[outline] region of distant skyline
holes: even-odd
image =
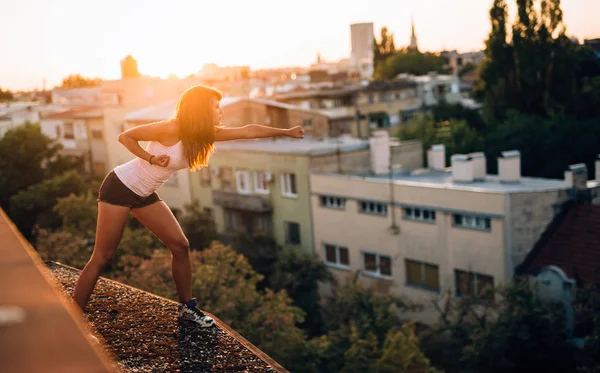
[[[130,53],[137,59],[140,72],[147,75],[167,77],[171,72],[180,77],[198,72],[205,63],[215,63],[221,66],[248,65],[253,69],[292,66],[308,66],[316,60],[317,52],[326,61],[335,61],[350,56],[350,23],[373,22],[376,38],[384,25],[392,32],[397,47],[406,46],[410,40],[411,17],[414,17],[419,46],[424,52],[456,49],[462,52],[481,50],[490,29],[489,12],[492,0],[423,0],[417,1],[395,0],[306,0],[299,2],[280,0],[256,0],[252,2],[231,0],[210,1],[174,0],[170,2],[135,0],[106,0],[98,3],[85,0],[5,0],[0,3],[0,32],[2,39],[0,65],[0,87],[15,90],[41,88],[45,77],[48,90],[60,84],[63,78],[71,74],[112,79],[120,78],[120,60]],[[568,35],[579,39],[600,37],[600,0],[562,0],[562,7]]]

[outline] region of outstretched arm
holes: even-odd
[[[286,136],[294,138],[304,138],[304,130],[300,125],[289,129],[284,129],[254,124],[251,124],[240,127],[232,128],[220,128],[215,135],[215,141],[228,141],[242,139],[251,139]]]

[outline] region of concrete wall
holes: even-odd
[[[313,240],[309,199],[308,156],[302,156],[265,153],[218,150],[211,158],[210,167],[217,167],[221,170],[226,167],[233,168],[234,176],[236,169],[250,170],[250,183],[252,187],[252,194],[269,200],[273,206],[272,221],[272,228],[273,236],[278,243],[285,246],[285,221],[300,223],[301,245],[287,245],[293,248],[311,253]],[[219,233],[226,233],[224,214],[224,209],[213,202],[212,190],[222,190],[222,183],[220,177],[211,177],[211,186],[202,186],[200,182],[200,173],[191,173],[192,197],[198,199],[201,205],[212,209]],[[256,194],[254,190],[254,177],[252,173],[256,170],[270,170],[274,178],[270,183],[270,191],[269,195]],[[298,197],[294,198],[283,196],[281,192],[281,182],[280,175],[285,172],[296,174],[297,191]],[[235,190],[235,176],[233,182]]]
[[[331,154],[311,157],[310,164],[311,171],[326,172],[369,172],[371,169],[370,156],[369,149],[355,151],[336,154]]]
[[[423,167],[423,145],[422,140],[401,141],[397,147],[392,147],[392,165],[400,165],[404,169],[411,170],[421,168]]]
[[[508,196],[508,205],[510,224],[510,235],[509,239],[512,265],[512,269],[521,264],[554,217],[558,212],[558,207],[563,203],[568,200],[568,192],[565,190],[552,191],[529,193],[513,193]]]
[[[361,250],[368,251],[392,257],[392,279],[365,280],[361,274],[362,281],[384,288],[397,295],[404,295],[431,308],[423,314],[426,319],[435,315],[430,303],[434,299],[441,299],[443,291],[455,289],[454,269],[458,269],[493,276],[496,285],[506,279],[505,260],[504,195],[500,194],[451,190],[444,188],[430,188],[417,185],[394,185],[396,205],[393,209],[390,204],[389,184],[385,182],[370,182],[358,178],[311,174],[313,221],[315,241],[315,250],[321,259],[325,259],[323,243],[347,246],[350,257],[350,270],[332,269],[338,279],[342,279],[356,271],[364,268]],[[433,291],[406,285],[405,259],[439,265],[440,292]],[[455,227],[453,217],[456,212],[468,212],[491,217],[491,231],[483,231]],[[408,220],[404,218],[404,208],[413,206],[437,210],[435,223]],[[388,216],[378,216],[359,213],[359,201],[361,199],[387,203]],[[344,211],[320,207],[320,194],[347,198]],[[398,235],[391,234],[389,229],[392,224],[392,210],[400,231]]]

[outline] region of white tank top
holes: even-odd
[[[156,165],[152,165],[147,161],[137,157],[130,161],[114,168],[114,172],[122,183],[139,196],[146,197],[152,194],[163,184],[178,171],[189,167],[188,163],[184,156],[183,147],[181,141],[172,146],[165,146],[157,141],[150,141],[146,147],[146,151],[152,155],[158,156],[164,154],[169,156],[170,160],[167,167],[163,167]]]

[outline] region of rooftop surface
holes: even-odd
[[[148,122],[164,120],[169,118],[173,118],[176,114],[176,106],[179,99],[178,98],[168,100],[159,104],[155,105],[127,114],[124,119],[127,121],[142,122]],[[257,98],[245,97],[239,96],[241,97],[223,97],[219,104],[223,108],[236,103],[244,101],[276,107],[284,109],[328,116],[327,114],[319,111],[304,109],[298,106],[283,103],[276,101]]]
[[[120,373],[143,372],[248,372],[267,373],[288,372],[285,369],[213,315],[205,312],[215,319],[216,326],[208,328],[202,328],[192,323],[179,321],[177,317],[177,302],[101,277],[90,299],[85,315],[88,320],[93,333],[99,340],[102,346],[116,361],[116,370]],[[47,266],[56,280],[57,287],[63,289],[67,299],[71,299],[75,283],[80,273],[77,269],[48,261]]]
[[[292,154],[297,155],[320,155],[335,154],[338,150],[342,153],[366,149],[370,148],[368,140],[359,139],[346,136],[342,136],[335,138],[325,138],[321,140],[315,139],[306,135],[304,139],[279,138],[272,140],[256,139],[258,140],[241,140],[215,143],[215,146],[218,151],[247,151],[265,153]]]
[[[586,205],[578,204],[572,206],[566,213],[564,217],[548,235],[542,245],[534,249],[523,264],[521,272],[527,274],[535,274],[545,267],[551,265],[561,268],[570,278],[577,279],[582,286],[600,284],[600,226],[600,205]]]
[[[422,169],[411,171],[398,171],[393,173],[393,182],[397,185],[417,186],[479,192],[506,193],[563,190],[568,188],[564,180],[525,177],[521,177],[520,182],[512,183],[504,183],[500,181],[497,175],[487,175],[486,179],[482,181],[475,181],[470,183],[453,181],[451,171],[446,171],[427,169]],[[360,173],[349,173],[345,174],[314,172],[314,174],[320,174],[344,178],[351,178],[360,179],[373,182],[382,182],[389,183],[391,174],[379,175]]]

